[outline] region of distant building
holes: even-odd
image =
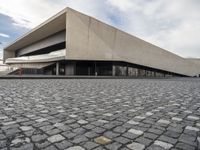
[[[93,18],[76,11],[70,8],[67,8],[57,14],[12,43],[4,49],[4,59],[5,63],[12,67],[23,68],[23,73],[28,74],[71,75],[77,75],[120,76],[149,77],[189,76],[199,76],[200,72],[200,64],[194,62],[176,55],[163,49],[142,40]]]

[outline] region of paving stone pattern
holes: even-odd
[[[175,78],[176,79],[90,79],[49,79],[25,80],[21,79],[5,80],[0,80],[0,149],[5,150],[29,150],[36,149],[55,150],[59,149],[68,150],[141,150],[145,149],[150,150],[161,150],[165,149],[176,150],[200,150],[200,79]]]

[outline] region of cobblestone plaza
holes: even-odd
[[[200,79],[192,79],[176,78],[174,79],[79,79],[46,79],[24,80],[20,79],[6,80],[0,80],[0,149],[5,150],[9,149],[20,150],[42,149],[53,150],[61,149],[72,150],[134,150],[141,150],[145,149],[152,150],[161,150],[165,149],[176,150],[200,150]]]

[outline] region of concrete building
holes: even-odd
[[[70,8],[66,8],[26,34],[12,43],[4,49],[4,62],[12,67],[23,68],[23,73],[28,74],[71,75],[87,75],[110,76],[156,77],[175,76],[199,76],[200,72],[200,64],[190,60],[183,58],[165,50],[115,28],[89,16],[85,15]]]

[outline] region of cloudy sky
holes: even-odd
[[[2,49],[9,43],[26,32],[30,30],[67,6],[87,14],[127,32],[154,44],[184,57],[196,57],[200,58],[200,0],[1,0],[0,9],[0,57],[2,57]]]

